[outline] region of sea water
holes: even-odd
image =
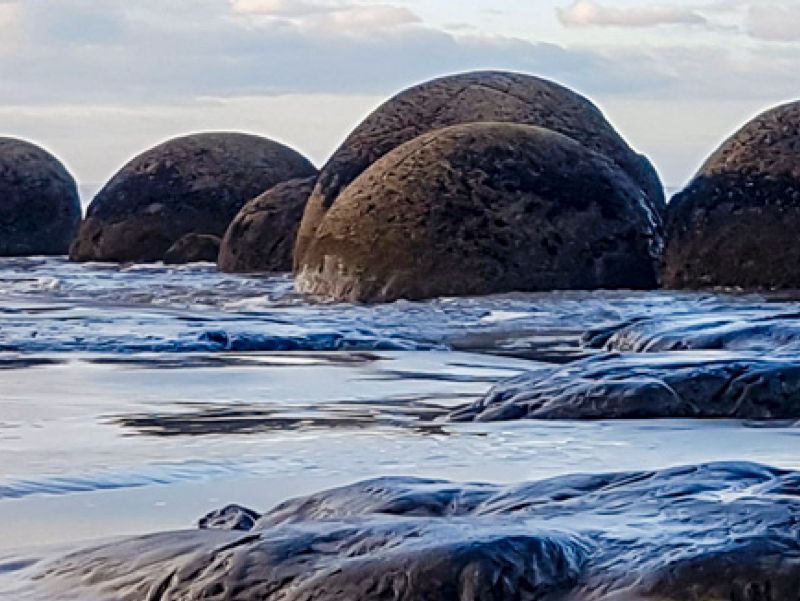
[[[0,259],[0,593],[34,547],[68,548],[103,537],[194,527],[199,516],[232,502],[263,511],[286,498],[375,476],[408,475],[471,481],[514,482],[576,472],[650,469],[716,460],[749,460],[786,468],[800,468],[800,430],[795,425],[679,420],[449,424],[442,418],[449,410],[479,398],[498,380],[518,374],[540,362],[564,362],[605,350],[589,343],[593,333],[622,324],[643,324],[646,333],[741,332],[726,339],[737,350],[788,355],[800,352],[800,303],[754,295],[659,292],[557,292],[394,303],[375,306],[332,303],[295,294],[289,275],[248,277],[219,274],[211,264],[168,269],[164,266],[73,264],[59,258]]]

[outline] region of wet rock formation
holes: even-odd
[[[316,176],[308,178],[292,180],[279,184],[246,204],[230,224],[221,245],[218,264],[221,271],[232,273],[279,272],[292,271],[292,260],[297,233],[307,201],[316,181]]]
[[[221,241],[219,237],[213,235],[203,234],[187,234],[174,243],[166,252],[163,260],[165,264],[185,264],[199,262],[216,262],[219,254]]]
[[[753,310],[719,311],[704,315],[691,314],[662,316],[658,318],[638,319],[588,331],[582,338],[582,348],[599,350],[646,353],[669,351],[696,350],[754,352],[764,352],[774,356],[789,354],[796,355],[800,350],[800,314],[793,312],[776,313],[768,305]]]
[[[686,189],[674,197],[668,209],[668,243],[664,279],[667,286],[678,288],[696,288],[720,286],[754,289],[800,288],[800,247],[797,243],[800,222],[800,102],[793,102],[770,110],[754,119],[728,140],[710,157]]]
[[[70,252],[71,258],[76,261],[139,262],[159,261],[173,244],[187,234],[207,234],[221,237],[236,214],[247,201],[282,181],[314,174],[315,169],[311,163],[292,149],[262,137],[235,133],[203,133],[177,138],[164,143],[135,158],[118,172],[95,197]]]
[[[662,241],[660,219],[634,183],[614,162],[565,136],[543,128],[507,123],[476,123],[440,129],[412,140],[378,160],[347,187],[324,217],[300,262],[296,281],[299,291],[345,300],[373,302],[457,295],[479,295],[518,290],[622,288],[655,288]]]
[[[81,220],[81,207],[76,183],[60,161],[42,148],[28,142],[14,138],[0,137],[0,256],[61,255],[67,253]]]
[[[657,471],[565,476],[508,487],[405,478],[387,478],[368,481],[287,502],[263,516],[249,531],[211,529],[159,534],[115,542],[76,552],[38,569],[37,580],[45,591],[71,592],[77,598],[112,598],[119,601],[150,599],[235,599],[239,601],[314,601],[454,599],[469,601],[654,599],[661,601],[794,599],[800,587],[800,474],[747,463],[717,463]]]
[[[673,352],[661,354],[605,354],[559,366],[546,365],[498,384],[483,398],[470,406],[454,411],[448,418],[453,421],[497,421],[521,419],[633,419],[656,418],[731,418],[767,420],[800,418],[800,362],[791,359],[759,358],[755,356]]]
[[[352,132],[323,168],[305,211],[299,233],[295,255],[295,266],[302,260],[318,226],[345,188],[377,160],[399,146],[419,136],[440,128],[466,123],[485,122],[511,122],[543,127],[571,137],[585,146],[610,158],[636,183],[657,210],[664,208],[664,192],[656,171],[646,158],[634,152],[608,122],[597,107],[587,99],[558,84],[533,76],[506,72],[488,71],[458,74],[433,80],[404,91],[387,101]]]

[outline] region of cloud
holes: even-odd
[[[346,35],[374,34],[400,27],[419,24],[421,20],[414,12],[405,7],[380,3],[363,4],[351,2],[322,2],[310,0],[231,0],[232,9],[239,14],[283,21],[302,29],[329,33],[336,32]]]
[[[709,21],[701,14],[693,9],[664,5],[641,6],[634,8],[614,8],[606,6],[592,0],[575,0],[569,7],[557,9],[557,13],[560,21],[568,27],[615,27],[638,28],[652,27],[662,25],[707,25]]]
[[[779,42],[793,42],[800,41],[800,5],[795,4],[791,5],[774,3],[758,3],[750,6],[747,12],[745,24],[746,32],[752,37],[759,40]]]

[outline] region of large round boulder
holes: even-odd
[[[508,123],[476,123],[440,129],[406,143],[374,163],[343,192],[321,222],[298,268],[298,290],[343,300],[374,302],[456,295],[477,295],[519,290],[622,288],[655,288],[662,241],[660,218],[639,188],[615,162],[565,136],[544,128]]]
[[[231,223],[221,244],[218,266],[221,271],[232,273],[283,272],[292,270],[292,260],[296,236],[307,201],[317,178],[313,176],[309,178],[292,180],[279,184],[246,204]]]
[[[633,151],[593,103],[581,95],[550,81],[524,74],[490,71],[459,74],[436,79],[411,88],[393,97],[380,107],[352,132],[323,168],[314,191],[309,200],[298,236],[295,261],[299,262],[323,217],[343,190],[376,160],[400,145],[420,135],[443,127],[474,122],[511,122],[544,127],[571,137],[588,148],[607,156],[619,165],[643,191],[658,210],[664,209],[664,191],[656,171],[647,159]]]
[[[800,102],[794,102],[770,110],[751,121],[724,143],[706,162],[687,188],[674,197],[668,208],[667,245],[664,280],[666,285],[674,288],[735,287],[754,289],[800,288]]]
[[[120,170],[95,197],[70,253],[72,259],[80,261],[140,262],[159,261],[173,244],[187,234],[208,234],[221,237],[231,221],[247,201],[282,181],[314,174],[316,170],[309,161],[293,150],[281,144],[261,137],[237,133],[202,133],[170,140],[138,156]]]
[[[0,256],[57,255],[66,254],[79,226],[81,218],[81,208],[76,182],[59,160],[38,146],[15,138],[0,137]]]

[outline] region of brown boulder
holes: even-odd
[[[534,76],[514,73],[489,71],[465,73],[436,79],[411,88],[388,100],[352,132],[323,168],[314,191],[309,200],[299,233],[295,256],[297,265],[321,220],[343,190],[376,160],[400,145],[430,131],[453,125],[476,122],[511,122],[544,127],[571,137],[590,149],[606,155],[618,164],[644,192],[659,211],[664,208],[664,193],[656,171],[647,159],[633,151],[608,122],[598,108],[587,99],[560,85]]]
[[[154,148],[135,158],[118,172],[95,197],[70,253],[72,259],[79,261],[159,261],[173,244],[187,234],[208,234],[221,237],[230,222],[246,201],[285,180],[312,175],[316,171],[311,163],[292,149],[262,137],[236,133],[204,133],[173,139]]]
[[[283,272],[292,270],[292,259],[296,237],[305,206],[316,180],[314,176],[309,178],[292,180],[279,184],[246,204],[230,224],[221,245],[218,263],[219,270],[230,273]]]
[[[753,289],[800,288],[800,135],[800,101],[771,109],[751,121],[720,147],[707,161],[686,189],[674,197],[668,208],[668,244],[665,259],[665,285],[676,288],[735,287]]]
[[[60,161],[43,149],[31,143],[14,138],[0,137],[0,256],[59,255],[66,254],[80,224],[81,210],[79,197],[75,181]]]
[[[211,262],[216,263],[219,253],[220,245],[221,241],[219,237],[205,234],[187,234],[170,247],[166,252],[163,259],[163,263],[174,265],[201,262]]]
[[[346,300],[372,302],[456,295],[477,295],[519,290],[622,288],[655,288],[662,241],[660,219],[637,185],[614,162],[567,137],[547,129],[509,123],[477,123],[441,129],[412,140],[381,158],[353,182],[326,214],[300,263],[296,284],[301,291]]]

